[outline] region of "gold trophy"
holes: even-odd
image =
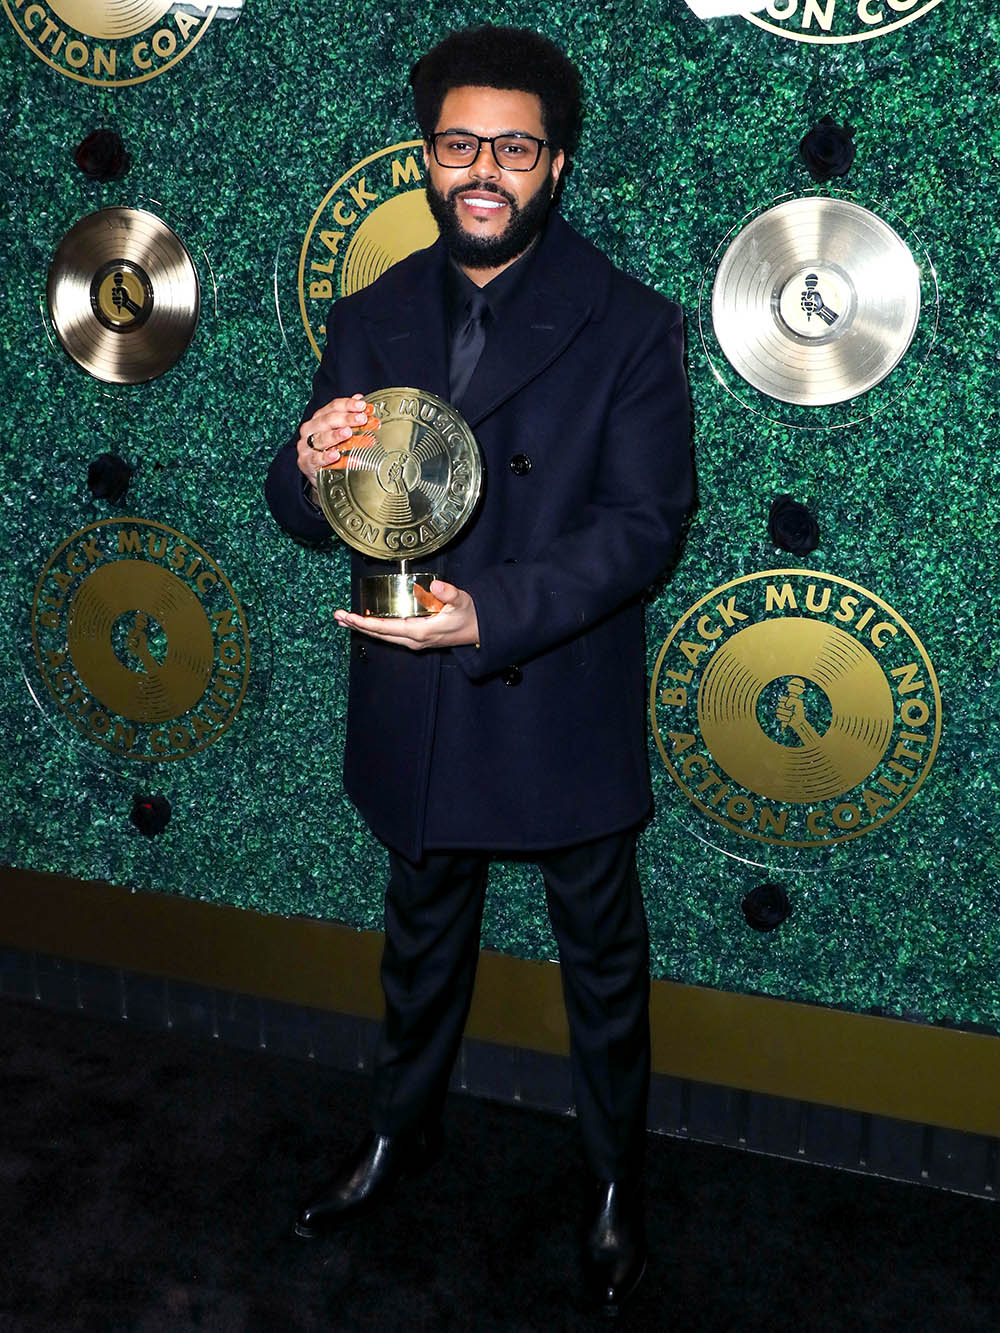
[[[426,567],[423,562],[453,539],[471,516],[480,495],[483,468],[478,447],[469,426],[452,406],[427,391],[397,386],[365,395],[369,408],[368,424],[354,430],[352,439],[339,446],[340,459],[318,471],[317,486],[321,508],[336,533],[353,548],[366,556],[398,563],[394,572],[364,576],[360,582],[360,612],[365,615],[400,618],[435,614],[443,605],[430,593],[430,582],[441,575]]]

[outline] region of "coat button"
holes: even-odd
[[[365,644],[359,641],[355,646],[355,653],[356,657],[362,660],[366,659],[367,655],[367,648]]]
[[[506,686],[511,687],[519,685],[522,679],[522,673],[519,667],[513,665],[505,668],[501,674],[503,682]]]
[[[532,462],[529,456],[520,453],[513,456],[510,461],[509,466],[512,473],[517,476],[524,476],[528,474],[532,467]]]

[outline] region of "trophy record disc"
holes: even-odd
[[[51,263],[47,284],[48,307],[57,336],[69,356],[96,379],[115,384],[142,383],[161,375],[183,356],[196,327],[200,307],[197,272],[187,248],[173,230],[153,214],[139,209],[106,208],[80,219],[63,237]]]
[[[788,200],[759,215],[738,233],[721,259],[712,289],[712,322],[720,347],[734,370],[757,389],[776,400],[814,407],[844,402],[868,391],[891,373],[911,344],[920,314],[920,274],[908,246],[886,222],[867,209],[840,198],[820,196]]]
[[[370,558],[397,562],[396,572],[364,576],[360,582],[360,613],[384,617],[407,617],[434,614],[443,606],[430,592],[430,582],[439,576],[426,560],[456,537],[473,512],[482,486],[482,465],[478,446],[468,425],[453,407],[429,391],[395,386],[366,394],[370,420],[339,448],[341,458],[318,471],[317,486],[321,508],[336,533],[355,550]]]

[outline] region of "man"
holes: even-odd
[[[624,275],[559,217],[552,206],[573,146],[579,115],[579,73],[555,46],[529,30],[484,27],[454,34],[418,62],[410,76],[424,145],[428,199],[442,235],[435,245],[400,262],[373,285],[333,306],[328,341],[299,433],[272,463],[266,495],[278,522],[299,535],[319,537],[330,531],[316,504],[315,477],[365,419],[363,392],[394,384],[428,390],[454,403],[474,431],[484,459],[485,495],[477,512],[444,554],[445,576],[431,585],[443,608],[434,616],[393,621],[337,611],[337,623],[352,633],[345,788],[390,854],[383,978],[387,1013],[374,1076],[373,1131],[331,1186],[301,1212],[296,1230],[307,1236],[386,1195],[399,1176],[425,1160],[437,1136],[440,1112],[471,999],[489,855],[525,853],[540,864],[561,961],[578,1117],[595,1186],[584,1254],[587,1279],[600,1303],[614,1311],[636,1286],[645,1266],[640,1183],[649,1064],[647,938],[635,863],[635,837],[650,808],[645,712],[646,674],[641,594],[670,559],[692,492],[679,308]],[[354,578],[386,566],[355,556]]]

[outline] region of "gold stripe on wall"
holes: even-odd
[[[656,1073],[1000,1137],[1000,1038],[772,999],[659,981],[652,984],[653,1066]],[[306,918],[284,918],[157,893],[134,893],[118,887],[13,869],[0,871],[0,944],[368,1018],[380,1017],[382,1005],[378,974],[382,935]],[[483,1041],[565,1055],[568,1041],[558,967],[483,951],[467,1034]]]

